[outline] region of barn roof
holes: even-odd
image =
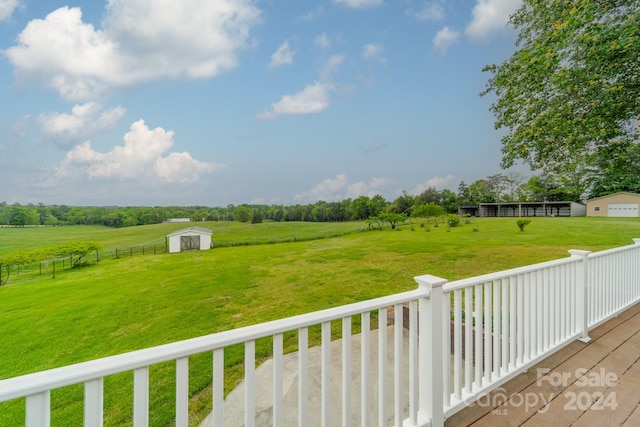
[[[630,192],[622,191],[623,192],[618,192],[590,199],[587,201],[593,201],[611,197],[614,196],[625,195],[635,197],[639,197],[640,199],[640,194]]]
[[[167,237],[170,237],[185,234],[204,234],[211,235],[212,233],[212,229],[201,227],[193,226],[195,227],[190,227],[183,229],[177,230],[167,235]]]

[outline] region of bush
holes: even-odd
[[[527,219],[520,219],[516,221],[516,222],[520,230],[520,231],[524,231],[524,229],[531,221]]]
[[[447,222],[450,228],[451,227],[456,227],[460,225],[460,218],[456,215],[449,215],[447,218]]]

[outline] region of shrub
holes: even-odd
[[[447,218],[447,222],[450,228],[451,227],[456,227],[460,225],[460,218],[456,215],[449,215]]]
[[[524,231],[524,229],[531,221],[527,219],[520,219],[516,221],[516,222],[520,230],[520,231]]]

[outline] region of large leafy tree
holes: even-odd
[[[483,94],[492,93],[497,97],[491,108],[496,117],[495,128],[505,128],[507,132],[502,139],[502,167],[510,167],[519,159],[536,169],[560,163],[577,155],[591,163],[613,158],[627,151],[627,146],[637,138],[637,120],[640,116],[640,0],[524,0],[522,6],[512,15],[510,22],[518,32],[517,49],[511,58],[499,65],[488,66],[484,69],[492,74]]]
[[[640,193],[640,144],[631,144],[626,154],[619,156],[604,163],[598,164],[600,166],[594,174],[590,197],[597,197],[621,191]]]

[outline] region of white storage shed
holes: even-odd
[[[211,241],[212,229],[200,227],[188,227],[190,228],[181,229],[167,235],[167,245],[170,253],[195,250],[208,250],[211,246]]]

